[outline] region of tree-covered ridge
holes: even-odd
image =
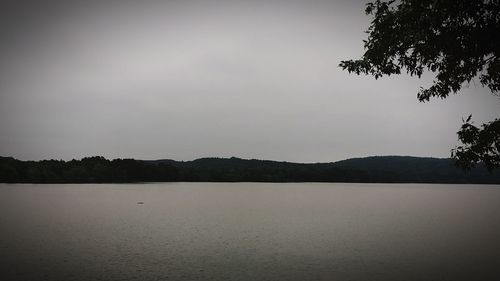
[[[253,159],[249,160],[237,158],[203,158],[191,161],[118,159],[108,160],[102,157],[92,157],[68,161],[54,160],[32,161],[22,161],[9,157],[0,157],[0,182],[19,183],[77,183],[142,182],[192,181],[209,182],[349,182],[382,183],[489,183],[500,184],[500,172],[496,171],[490,174],[484,167],[473,168],[471,171],[465,172],[455,167],[452,160],[446,159],[394,156],[380,156],[378,157],[357,158],[331,163],[316,163],[306,164]]]
[[[177,179],[177,169],[171,165],[160,163],[151,165],[144,162],[132,159],[120,159],[108,160],[103,157],[97,156],[95,157],[89,157],[78,160],[65,161],[59,160],[25,161],[20,161],[10,157],[0,157],[0,182],[35,183],[96,183],[119,182],[169,181],[173,181]]]

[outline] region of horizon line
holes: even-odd
[[[281,160],[270,159],[248,158],[244,158],[236,156],[221,157],[215,156],[209,156],[201,157],[189,160],[178,160],[170,158],[144,159],[137,158],[131,157],[117,157],[113,158],[100,155],[84,156],[80,158],[72,158],[68,160],[52,158],[48,159],[41,159],[35,160],[31,159],[27,160],[23,160],[15,157],[16,156],[4,156],[0,155],[0,157],[7,158],[12,158],[21,161],[49,161],[53,160],[58,161],[64,161],[66,162],[74,160],[79,161],[86,158],[98,157],[102,157],[108,160],[125,159],[131,159],[139,161],[165,161],[186,162],[190,162],[203,159],[232,159],[232,158],[251,161],[251,160],[276,162],[298,164],[313,164],[330,163],[334,163],[348,160],[359,159],[373,158],[380,157],[400,157],[417,158],[440,159],[452,159],[449,157],[421,156],[409,155],[397,155],[393,154],[391,155],[380,155],[360,156],[352,157],[334,161],[318,162],[300,162]]]

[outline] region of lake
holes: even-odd
[[[313,280],[500,280],[500,186],[473,185],[299,183],[150,183],[146,184],[18,185],[0,184],[0,280],[21,280]]]

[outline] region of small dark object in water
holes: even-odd
[[[141,202],[137,202],[137,204],[144,204],[144,202],[140,201]]]

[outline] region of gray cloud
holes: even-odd
[[[421,80],[403,76],[378,79],[350,75],[337,67],[340,60],[362,55],[362,40],[370,19],[363,14],[363,1],[284,1],[53,1],[40,5],[38,0],[22,5],[17,4],[3,10],[1,27],[0,70],[0,155],[11,155],[22,159],[73,158],[101,154],[107,157],[170,158],[185,160],[206,156],[233,156],[307,162],[332,161],[355,156],[395,154],[447,157],[452,146],[456,144],[456,133],[461,123],[461,118],[472,113],[478,123],[498,117],[500,100],[481,87],[473,85],[452,97],[423,104],[416,101],[416,91],[432,81],[430,74]]]

